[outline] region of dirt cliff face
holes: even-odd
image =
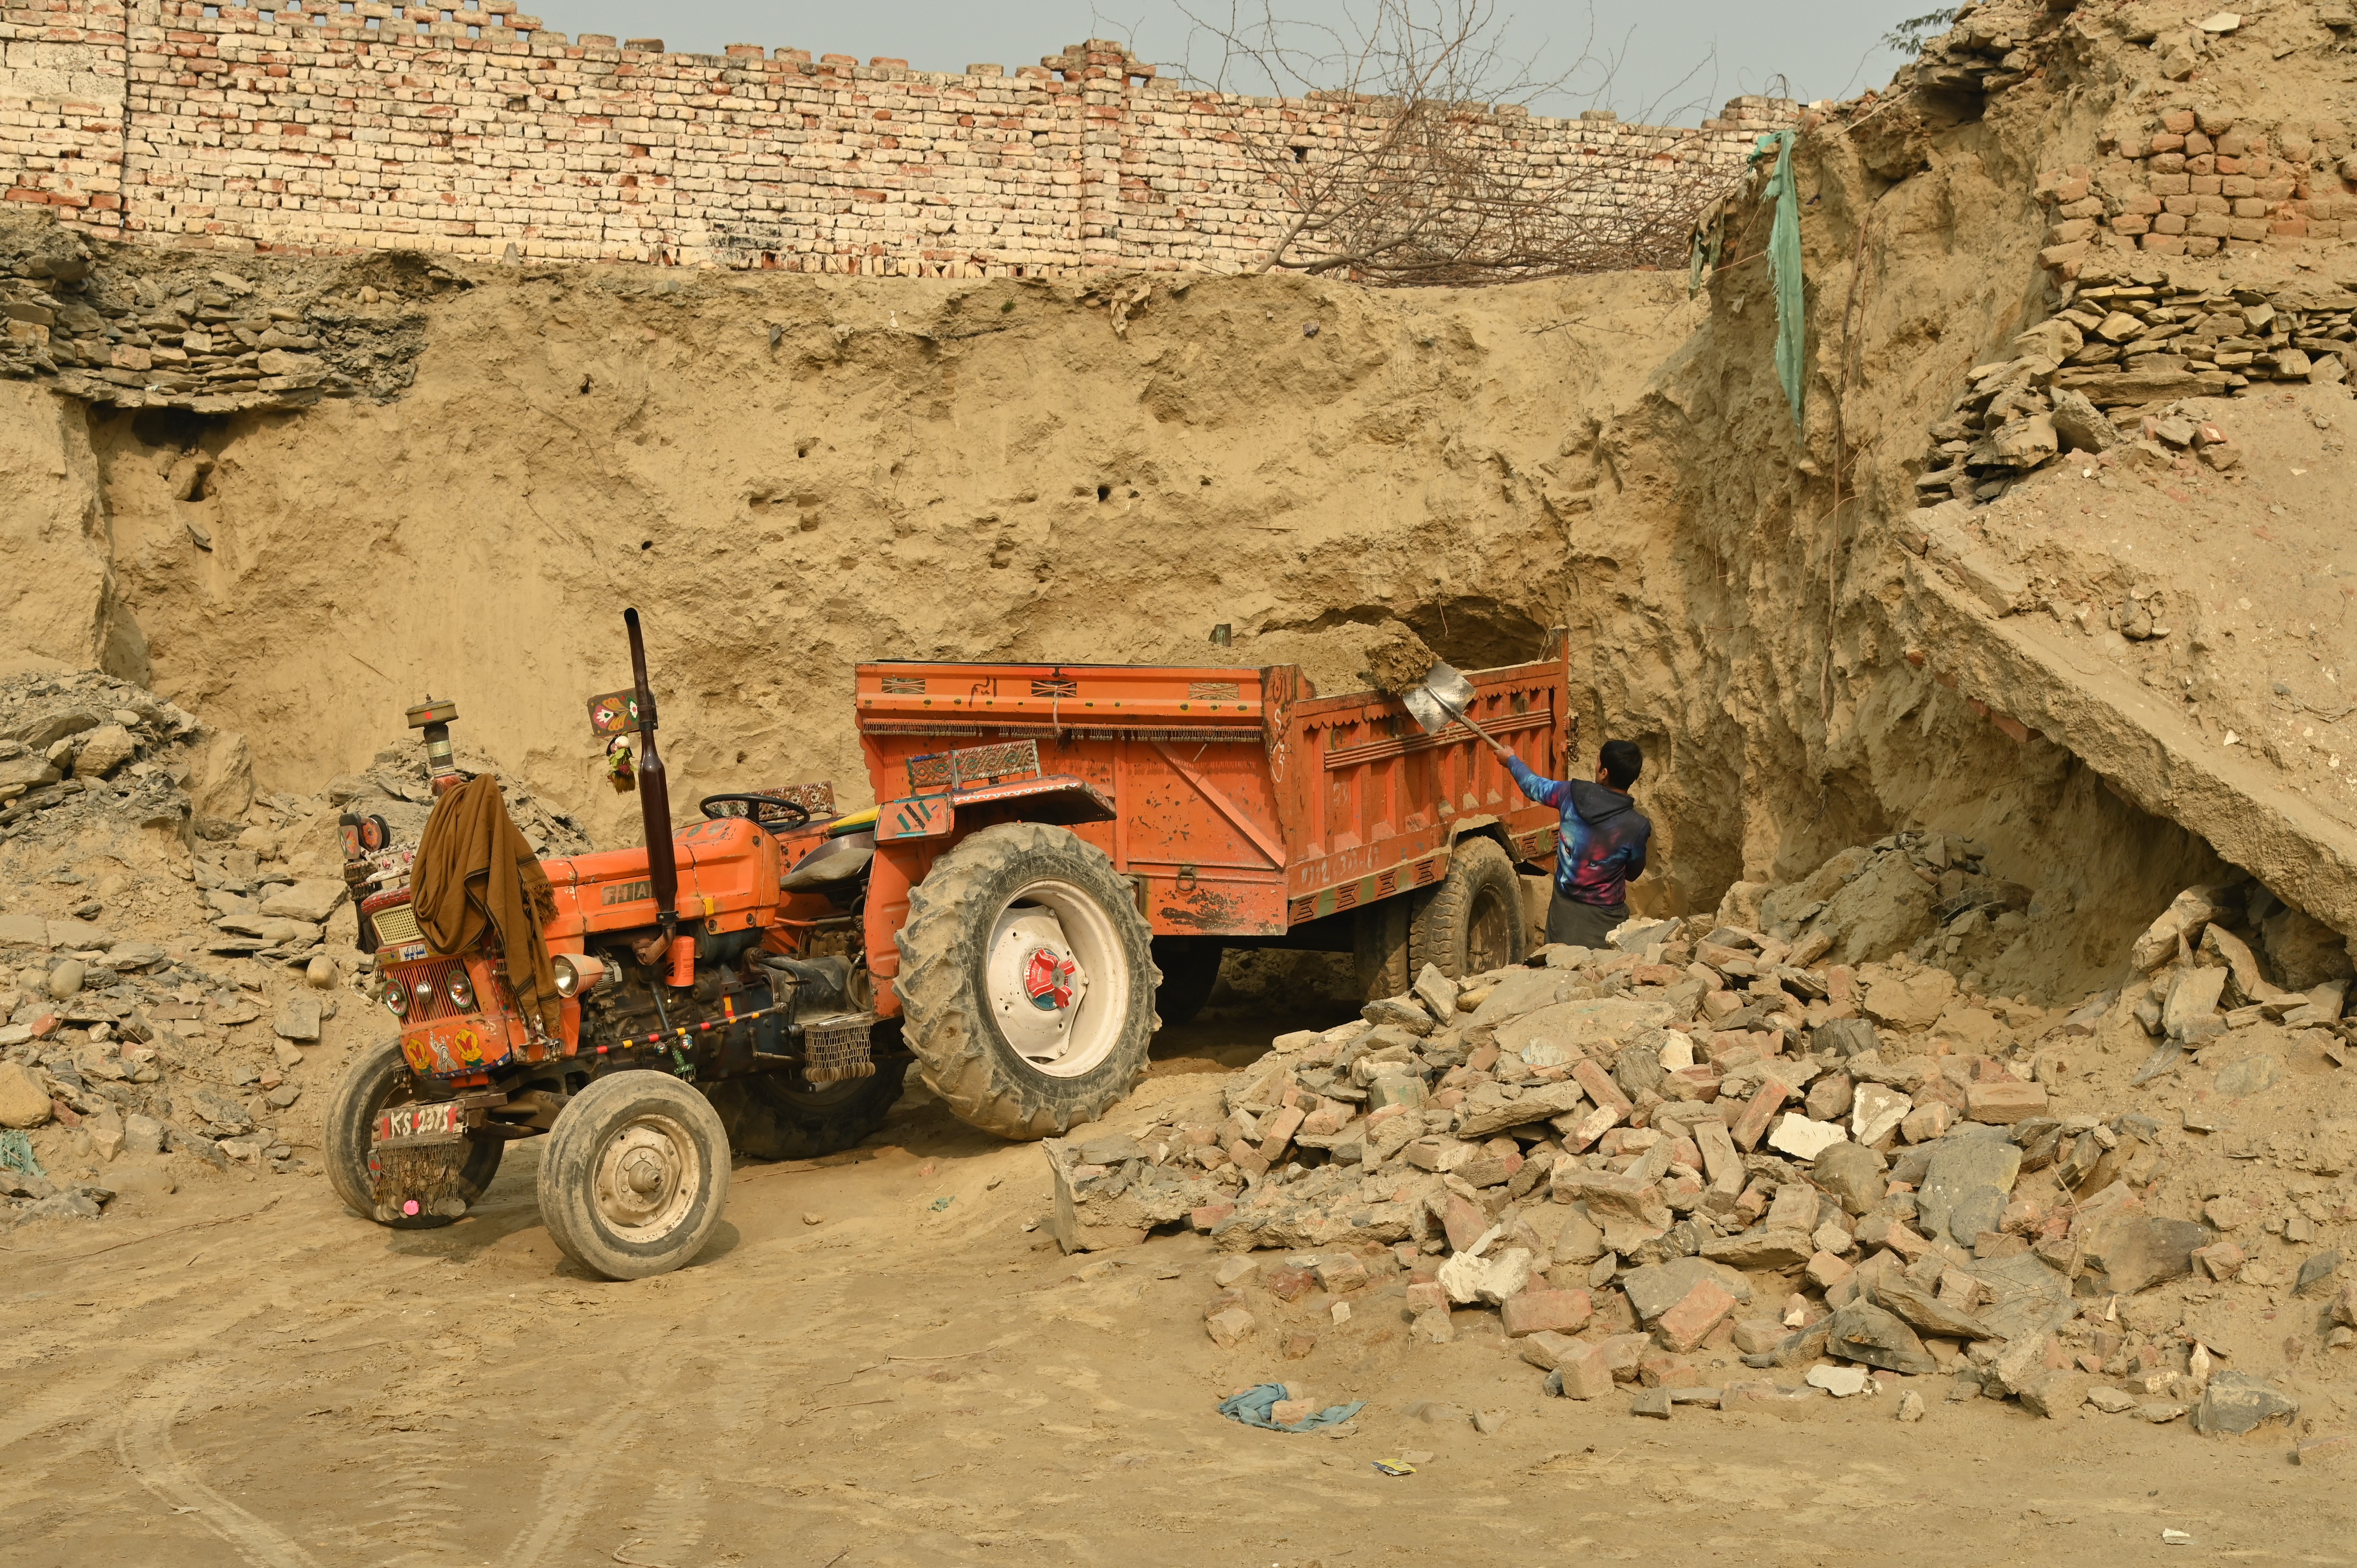
[[[306,412],[214,419],[113,410],[49,436],[56,513],[96,519],[77,571],[108,571],[161,686],[251,738],[262,789],[353,769],[399,732],[399,711],[428,693],[459,701],[462,739],[620,832],[632,814],[599,786],[581,702],[627,681],[619,609],[644,610],[677,795],[820,776],[864,789],[847,705],[853,661],[883,658],[1254,660],[1256,638],[1398,618],[1463,665],[1530,660],[1597,585],[1563,549],[1569,527],[1597,528],[1597,439],[1692,316],[1671,281],[1650,275],[1471,295],[1384,294],[1276,280],[1207,280],[1137,302],[1050,286],[754,280],[591,268],[525,281],[505,274],[433,301],[414,387],[394,400],[330,399]],[[12,426],[57,422],[58,404],[19,382]],[[417,310],[392,294],[361,305],[330,284],[325,295],[361,313]],[[42,650],[87,660],[88,641],[44,632]]]
[[[1631,735],[1652,758],[1641,796],[1660,824],[1654,908],[1708,907],[1740,878],[1806,868],[1834,847],[1921,819],[2021,847],[2015,879],[2044,889],[2042,824],[2064,799],[2119,810],[2059,752],[2028,770],[1905,665],[1871,596],[1841,623],[1840,724],[1829,752],[1817,704],[1824,646],[1819,524],[1767,357],[1773,309],[1730,273],[1702,304],[1659,274],[1469,293],[1380,293],[1279,279],[1207,279],[1145,299],[1060,285],[730,278],[603,267],[400,290],[384,270],[277,263],[328,310],[423,324],[409,389],[225,417],[80,408],[22,382],[0,384],[41,510],[24,549],[45,551],[43,615],[22,639],[54,659],[114,663],[247,742],[262,795],[353,771],[401,734],[401,710],[429,694],[459,702],[461,742],[619,842],[635,837],[635,803],[604,789],[581,703],[628,680],[619,612],[645,613],[676,797],[820,777],[865,791],[846,697],[854,661],[893,657],[1085,660],[1293,658],[1307,635],[1398,619],[1465,667],[1531,659],[1567,626],[1586,740]],[[2137,884],[2121,921],[2140,922],[2187,878],[2168,868]],[[1986,279],[1985,257],[1942,255],[1933,272]],[[2153,824],[2132,811],[2108,831],[2142,845]],[[1936,209],[1982,198],[1971,188],[1924,198]]]

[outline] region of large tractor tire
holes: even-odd
[[[1353,918],[1354,972],[1359,992],[1368,1001],[1400,996],[1408,991],[1416,972],[1409,963],[1409,931],[1420,896],[1405,892],[1358,909]]]
[[[1225,949],[1215,940],[1189,938],[1156,938],[1152,943],[1152,959],[1162,977],[1154,999],[1161,1028],[1188,1024],[1200,1012],[1217,984]]]
[[[596,1079],[560,1111],[543,1153],[537,1186],[543,1219],[558,1248],[582,1267],[611,1280],[632,1280],[669,1272],[693,1260],[707,1242],[725,1208],[730,1173],[729,1146],[721,1118],[701,1091],[666,1072],[634,1069]]]
[[[851,1148],[879,1129],[905,1088],[906,1058],[879,1061],[875,1076],[810,1086],[793,1070],[726,1079],[705,1090],[723,1122],[732,1150],[759,1160],[813,1159]]]
[[[1008,822],[982,829],[942,855],[909,896],[909,916],[897,940],[902,964],[895,985],[906,1015],[905,1037],[927,1085],[968,1123],[1010,1140],[1040,1139],[1095,1119],[1130,1090],[1146,1070],[1159,975],[1151,957],[1151,931],[1135,906],[1133,890],[1104,854],[1063,827]]]
[[[1447,873],[1422,901],[1408,927],[1407,962],[1411,980],[1428,961],[1451,979],[1522,963],[1529,950],[1522,885],[1511,857],[1492,839],[1467,837],[1457,843]]]
[[[322,1130],[326,1173],[338,1197],[363,1217],[375,1218],[373,1130],[376,1119],[387,1107],[412,1102],[418,1097],[397,1039],[385,1039],[365,1049],[346,1069],[328,1103]],[[445,1159],[457,1169],[434,1185],[463,1205],[472,1205],[490,1185],[500,1166],[506,1141],[494,1137],[472,1137],[450,1146]],[[422,1211],[380,1221],[397,1229],[431,1229],[451,1224],[464,1210],[453,1213]]]

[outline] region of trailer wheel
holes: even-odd
[[[702,1251],[726,1207],[730,1169],[728,1143],[720,1117],[702,1092],[665,1072],[632,1069],[598,1078],[567,1101],[553,1126],[540,1165],[538,1189],[542,1215],[553,1240],[568,1257],[592,1272],[615,1281],[643,1278],[679,1268]]]
[[[879,1128],[903,1091],[907,1064],[904,1058],[879,1062],[875,1076],[810,1086],[794,1069],[726,1080],[711,1086],[705,1092],[722,1121],[732,1150],[759,1160],[813,1159],[851,1148]]]
[[[1361,906],[1352,918],[1354,973],[1360,993],[1368,1002],[1406,993],[1416,972],[1409,963],[1409,931],[1422,896],[1405,891],[1371,905]]]
[[[387,1107],[418,1099],[397,1039],[385,1039],[363,1051],[346,1069],[330,1099],[324,1120],[323,1140],[326,1171],[336,1197],[362,1216],[375,1219],[373,1129],[376,1119]],[[451,1145],[447,1159],[457,1167],[451,1179],[436,1185],[470,1206],[489,1187],[500,1166],[506,1141],[484,1136]],[[453,1223],[459,1214],[424,1211],[378,1220],[395,1229],[431,1229]]]
[[[1155,1005],[1161,1027],[1188,1024],[1200,1013],[1217,983],[1225,949],[1216,941],[1186,938],[1156,938],[1152,943],[1152,958],[1162,977],[1155,994]]]
[[[1150,955],[1151,935],[1131,889],[1104,854],[1063,827],[1019,822],[984,828],[948,851],[909,894],[909,918],[896,939],[902,962],[895,988],[906,1013],[905,1037],[925,1081],[964,1122],[1005,1138],[1026,1140],[1054,1135],[1099,1116],[1142,1077],[1157,1021],[1153,998],[1160,977]]]
[[[1527,934],[1521,884],[1512,860],[1493,840],[1467,837],[1457,843],[1445,876],[1430,892],[1410,923],[1406,957],[1411,979],[1428,961],[1451,979],[1521,963],[1527,955]]]

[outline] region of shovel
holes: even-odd
[[[1425,734],[1431,735],[1446,730],[1451,721],[1459,722],[1493,747],[1499,744],[1467,715],[1465,709],[1475,694],[1474,688],[1462,673],[1445,662],[1436,662],[1429,670],[1422,684],[1406,693],[1402,700]]]

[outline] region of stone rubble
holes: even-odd
[[[2225,283],[2215,268],[2169,270],[2156,263],[2089,263],[2063,285],[2055,313],[2012,340],[2012,357],[1973,367],[1969,387],[1928,430],[1932,445],[1915,485],[1920,506],[1985,503],[2004,494],[2021,476],[2067,457],[2102,470],[2123,465],[2165,470],[2196,464],[2224,474],[2241,466],[2241,451],[2225,427],[2179,409],[2184,400],[2239,395],[2258,383],[2344,381],[2357,355],[2357,296],[2344,282],[2260,286]]]
[[[332,263],[146,252],[20,216],[0,217],[0,379],[45,379],[59,392],[104,407],[178,409],[203,415],[294,410],[312,405],[324,396],[392,397],[409,388],[424,342],[425,317],[411,300],[471,285],[458,275],[414,255]],[[210,458],[195,455],[172,475],[185,499],[199,499],[210,481]]]
[[[334,779],[317,795],[255,798],[242,739],[216,735],[189,713],[116,679],[85,672],[0,680],[0,1126],[27,1132],[44,1175],[0,1171],[0,1224],[58,1217],[95,1218],[120,1188],[160,1196],[199,1172],[317,1173],[317,1116],[341,1062],[328,1046],[368,1017],[371,957],[357,950],[336,820],[344,810],[384,817],[396,846],[414,843],[431,800],[424,761],[414,743],[387,747],[363,774]],[[588,846],[579,825],[519,789],[511,806],[526,836],[547,854],[575,853]]]
[[[1189,1226],[1229,1254],[1204,1316],[1221,1347],[1303,1357],[1342,1322],[1395,1324],[1412,1344],[1490,1339],[1574,1400],[1631,1393],[1634,1412],[1667,1419],[1681,1403],[1793,1416],[1850,1402],[1917,1422],[1937,1402],[1988,1396],[2055,1419],[2088,1411],[2235,1434],[2297,1412],[2298,1391],[2282,1386],[2304,1356],[2357,1342],[2357,1292],[2321,1232],[2357,1217],[2351,1197],[2315,1178],[2357,1174],[2357,1121],[2298,1129],[2262,1112],[2238,1135],[2233,1108],[2283,1087],[2287,1051],[2306,1072],[2337,1073],[2357,1028],[2342,1017],[2352,968],[2339,940],[2255,884],[2187,890],[2135,946],[2134,983],[2061,1009],[1978,993],[1977,968],[2023,930],[2021,890],[1985,873],[1969,841],[1919,832],[1842,853],[1809,878],[1779,888],[1739,883],[1715,917],[1625,925],[1606,950],[1546,946],[1522,967],[1451,980],[1426,965],[1406,995],[1378,1000],[1340,1028],[1284,1036],[1207,1103],[1168,1106],[1148,1128],[1049,1141],[1056,1237],[1068,1251],[1137,1245],[1156,1230]]]

